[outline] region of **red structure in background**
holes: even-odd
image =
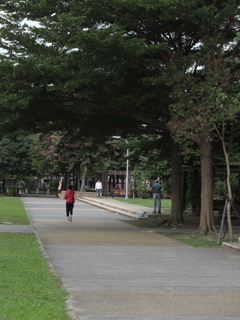
[[[103,195],[107,195],[107,193],[112,193],[115,195],[125,196],[125,187],[126,171],[120,171],[110,170],[108,171],[99,171],[102,175]],[[129,187],[128,194],[129,196],[131,192],[130,190],[131,188],[129,183]],[[129,175],[130,181],[131,179],[131,173],[130,171]]]

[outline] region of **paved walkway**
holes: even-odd
[[[73,222],[67,222],[65,215],[65,204],[64,200],[45,198],[23,198],[24,205],[32,222],[33,229],[42,244],[43,251],[62,280],[64,286],[69,293],[67,301],[68,312],[72,319],[81,320],[181,320],[240,320],[240,257],[239,253],[232,252],[221,248],[216,249],[194,248],[186,246],[150,230],[146,229],[141,229],[124,222],[123,220],[132,219],[83,202],[77,201],[75,205]]]

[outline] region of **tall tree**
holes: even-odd
[[[219,124],[229,121],[235,120],[236,115],[240,113],[239,92],[239,86],[238,81],[239,75],[239,71],[236,67],[236,63],[238,59],[238,44],[234,41],[233,34],[228,32],[231,24],[235,25],[237,19],[232,21],[227,20],[225,15],[228,11],[233,15],[232,8],[226,7],[223,13],[215,11],[218,15],[217,20],[221,18],[222,24],[222,29],[218,30],[215,29],[216,26],[212,20],[212,35],[210,35],[208,30],[206,35],[199,44],[199,51],[197,55],[188,57],[184,62],[180,59],[182,62],[182,71],[176,72],[175,81],[176,86],[173,94],[176,102],[172,106],[172,118],[170,122],[171,129],[179,142],[183,141],[190,140],[198,145],[200,151],[201,169],[201,214],[199,231],[204,233],[216,230],[214,226],[212,200],[213,199],[212,186],[213,179],[212,172],[212,142],[216,136],[216,132],[219,133],[218,128]],[[228,168],[229,170],[229,161],[226,157]]]
[[[18,124],[31,131],[33,127],[38,132],[51,129],[64,130],[80,128],[79,135],[84,136],[92,135],[99,136],[116,134],[120,132],[124,135],[130,131],[170,135],[164,126],[168,119],[168,87],[165,80],[165,75],[160,73],[164,70],[164,39],[161,34],[158,37],[159,27],[156,21],[160,8],[149,6],[147,11],[144,3],[114,1],[110,4],[106,1],[82,2],[69,0],[63,7],[61,1],[55,1],[53,6],[45,6],[41,3],[34,4],[29,2],[17,4],[13,1],[5,1],[2,8],[7,13],[3,16],[2,45],[9,54],[4,56],[1,66],[2,74],[4,74],[3,92],[13,100],[3,103],[4,108],[12,103],[14,110],[11,121],[7,121],[9,115],[2,124],[8,127]],[[40,26],[29,27],[22,22],[26,17],[38,21]],[[146,39],[144,39],[139,22],[147,20],[146,33]],[[160,64],[157,57],[160,53]]]
[[[20,124],[26,128],[38,130],[80,128],[83,136],[94,134],[99,136],[116,134],[116,130],[124,134],[129,131],[148,132],[169,137],[170,128],[165,125],[170,120],[169,105],[172,101],[170,94],[176,89],[168,80],[186,66],[185,59],[203,55],[200,44],[213,33],[224,34],[228,40],[237,32],[239,6],[235,0],[208,1],[142,0],[114,0],[110,2],[106,0],[84,1],[75,0],[63,1],[55,0],[50,3],[25,1],[18,3],[14,0],[6,0],[0,7],[5,12],[1,20],[3,27],[1,32],[2,46],[8,52],[2,57],[1,70],[2,86],[4,93],[3,116],[6,116],[3,124],[13,125]],[[171,215],[181,217],[181,207],[178,200],[172,209],[177,211]],[[38,25],[30,27],[23,23],[25,18],[38,21]],[[5,109],[13,104],[11,122]],[[173,180],[173,185],[178,186],[177,197],[181,196],[180,190],[181,182]],[[206,205],[206,216],[211,212],[210,195]],[[201,153],[210,152],[206,145],[201,145]],[[210,161],[206,161],[207,168],[209,172]],[[211,130],[206,122],[205,129]],[[172,175],[175,180],[180,175]],[[220,43],[225,38],[219,37]],[[202,159],[209,160],[209,156]],[[190,69],[195,66],[190,64]]]

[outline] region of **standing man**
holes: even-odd
[[[74,196],[75,192],[73,190],[73,186],[71,185],[69,185],[64,197],[64,198],[66,201],[66,213],[68,221],[72,221],[73,209],[75,200]]]
[[[154,207],[153,209],[153,213],[156,213],[156,209],[158,214],[161,214],[161,193],[163,189],[162,185],[160,184],[158,180],[157,179],[153,185],[152,185],[150,190],[152,191],[153,195],[153,203]]]
[[[95,185],[95,188],[97,195],[98,198],[100,196],[101,199],[102,197],[102,184],[99,179],[98,180]]]

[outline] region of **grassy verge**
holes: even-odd
[[[184,215],[185,225],[182,226],[180,232],[169,232],[169,229],[173,229],[173,227],[168,225],[169,214],[168,216],[163,214],[153,219],[131,220],[125,222],[138,226],[142,228],[159,228],[159,233],[176,240],[182,243],[195,247],[204,247],[208,248],[219,247],[223,247],[221,242],[218,246],[217,241],[218,237],[218,233],[214,234],[215,233],[204,235],[200,234],[196,232],[198,228],[199,224],[199,217],[188,215]],[[223,242],[229,242],[230,240],[228,234],[224,237]],[[240,226],[239,229],[239,233],[234,233],[234,238],[237,239],[240,235]],[[239,222],[233,222],[233,226],[235,223],[239,226]],[[189,232],[189,229],[193,229],[193,232]],[[165,228],[166,232],[163,231]],[[217,217],[214,218],[217,220]]]
[[[21,198],[7,197],[1,197],[0,200],[0,224],[6,223],[19,225],[27,225],[29,224],[29,220],[26,214],[25,209],[21,200]]]
[[[196,233],[162,233],[166,236],[185,244],[189,245],[193,247],[203,247],[207,248],[222,247],[222,243],[218,244],[217,243],[217,239],[218,235],[216,234],[203,235]],[[225,242],[228,239],[224,239]]]
[[[218,247],[222,247],[222,242],[229,242],[230,240],[227,234],[223,240],[219,245],[217,244],[218,234],[211,233],[211,234],[204,235],[197,233],[197,229],[199,224],[195,222],[197,219],[197,217],[191,217],[195,219],[188,218],[184,219],[189,221],[181,228],[181,232],[176,232],[172,233],[167,230],[173,228],[167,225],[161,223],[166,219],[167,220],[169,216],[163,215],[160,217],[155,219],[137,220],[125,221],[129,223],[133,224],[142,228],[161,228],[161,232],[159,229],[159,233],[185,244],[195,247],[204,247],[209,248]],[[239,232],[234,234],[234,238],[237,239],[240,237],[240,227]],[[196,230],[192,232],[188,232],[189,228]],[[164,229],[166,229],[166,233],[162,231]]]
[[[0,233],[0,241],[1,245],[0,252],[0,286],[1,290],[0,299],[1,312],[0,313],[0,320],[40,320],[44,319],[61,320],[67,320],[71,319],[67,316],[65,304],[66,292],[62,289],[60,279],[51,273],[47,262],[43,256],[34,234],[10,233]],[[5,202],[5,198],[0,198],[1,216],[4,212],[2,204],[7,205],[7,209],[9,213],[14,212],[17,202],[19,207],[19,211],[23,210],[19,205],[19,199],[8,198],[9,203]],[[22,212],[19,216],[23,218],[11,221],[26,221],[27,217]]]
[[[123,198],[117,198],[116,196],[115,200],[125,202],[132,204],[148,207],[152,208],[153,206],[153,200],[151,199],[129,199],[127,200]],[[171,210],[171,200],[169,199],[162,199],[161,201],[161,205],[162,209],[169,210]]]

